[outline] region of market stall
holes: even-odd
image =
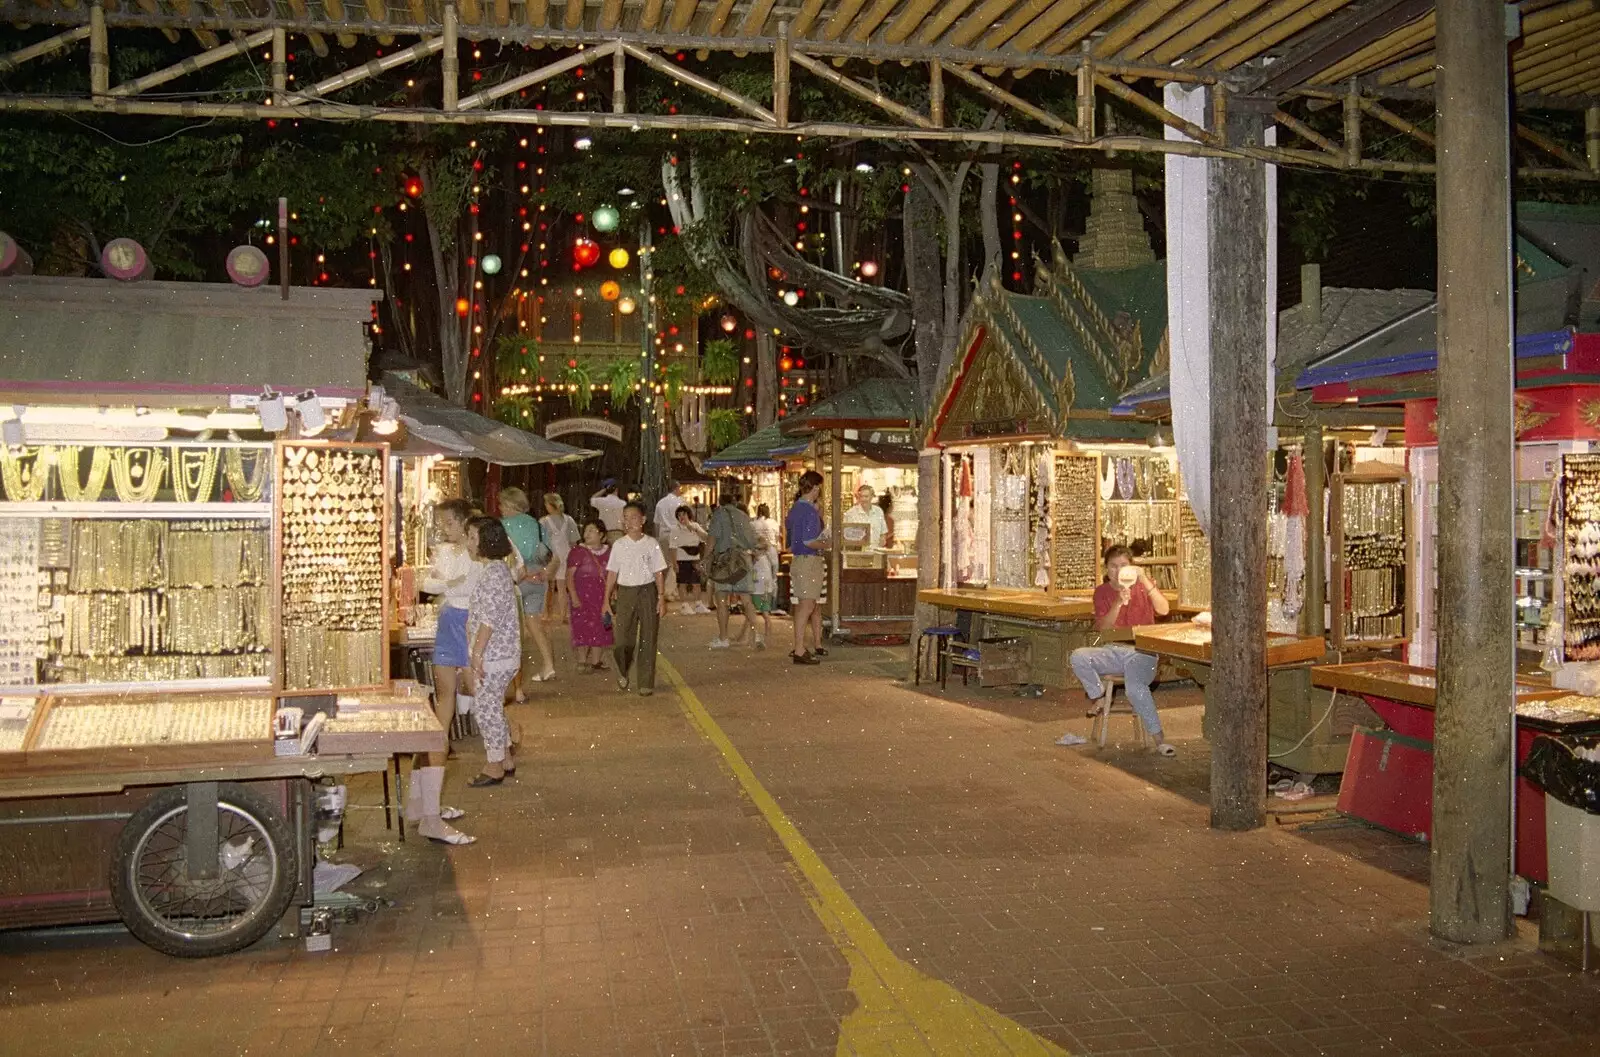
[[[1102,553],[1111,543],[1124,543],[1180,613],[1203,609],[1209,599],[1209,556],[1183,497],[1174,453],[1151,422],[1112,415],[1120,394],[1165,363],[1165,268],[1151,253],[1130,195],[1110,181],[1097,180],[1091,227],[1103,236],[1073,262],[1057,246],[1051,262],[1037,262],[1034,296],[1012,293],[996,284],[976,295],[961,358],[944,384],[926,440],[941,451],[943,552],[941,588],[921,591],[918,600],[941,608],[941,622],[968,625],[967,638],[1017,638],[1030,654],[1030,681],[1055,689],[1076,685],[1067,661],[1073,649],[1099,640],[1092,627],[1092,592],[1102,579]]]
[[[386,630],[393,483],[387,444],[349,441],[362,429],[367,294],[326,291],[267,292],[209,285],[12,279],[0,281],[0,314],[21,342],[0,351],[0,395],[11,408],[0,455],[0,616],[8,627],[0,673],[0,863],[0,927],[122,919],[142,940],[170,954],[218,954],[247,946],[312,899],[314,779],[383,769],[394,752],[443,751],[447,742],[423,690],[389,678]]]

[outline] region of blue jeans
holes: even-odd
[[[1162,736],[1162,728],[1151,690],[1159,659],[1154,655],[1142,653],[1130,645],[1119,643],[1075,649],[1070,656],[1070,664],[1089,699],[1098,700],[1106,692],[1100,676],[1121,675],[1130,705],[1150,736],[1159,744]]]

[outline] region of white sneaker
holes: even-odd
[[[709,648],[714,649],[725,649],[730,647],[730,640],[719,638],[714,638],[709,644]]]
[[[697,603],[694,608],[694,613],[700,615],[711,614],[713,610],[703,603]]]
[[[766,643],[764,637],[760,636],[756,636],[754,639],[754,648],[758,650],[764,650],[766,647]]]
[[[680,608],[681,615],[694,615],[696,612],[696,608],[691,603],[683,602]]]

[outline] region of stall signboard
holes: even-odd
[[[1045,432],[1039,428],[1030,428],[1029,420],[1018,418],[976,421],[966,424],[964,432],[967,437],[975,439],[1006,436],[1019,436]]]
[[[1515,395],[1514,428],[1518,442],[1569,440],[1600,440],[1600,385],[1564,385],[1535,389],[1523,389]],[[1405,405],[1405,433],[1407,447],[1429,447],[1437,445],[1437,399],[1408,400]]]
[[[552,440],[575,434],[589,434],[601,436],[618,443],[623,440],[623,429],[620,424],[603,419],[590,417],[576,417],[554,421],[548,424],[545,431],[545,438]]]

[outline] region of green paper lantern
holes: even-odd
[[[614,206],[604,205],[594,209],[592,216],[592,222],[595,229],[602,233],[610,233],[616,231],[620,223],[620,213]]]
[[[486,254],[481,261],[481,267],[484,274],[492,276],[497,274],[501,271],[502,265],[501,259],[498,255],[492,254]]]

